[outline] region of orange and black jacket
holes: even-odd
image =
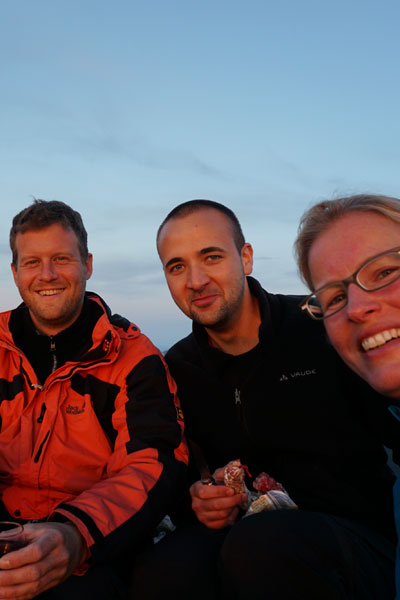
[[[24,304],[0,315],[0,494],[4,507],[13,518],[23,521],[46,520],[70,520],[76,525],[85,539],[94,560],[114,559],[141,546],[161,519],[168,513],[185,475],[187,451],[183,436],[183,423],[175,386],[160,352],[137,327],[118,315],[112,316],[107,306],[99,296],[88,292],[86,302],[90,303],[94,323],[89,336],[90,343],[78,359],[66,361],[41,381],[13,336],[22,315],[27,310]]]

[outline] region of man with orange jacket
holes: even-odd
[[[63,202],[36,200],[14,218],[10,234],[13,277],[24,302],[15,309],[0,314],[0,519],[17,521],[24,524],[26,547],[0,557],[0,597],[23,599],[38,597],[48,600],[70,598],[121,599],[125,597],[129,572],[135,553],[150,539],[154,528],[169,510],[184,474],[187,455],[175,385],[160,353],[135,325],[118,315],[113,315],[100,296],[84,291],[92,272],[92,257],[87,248],[87,234],[79,214]]]

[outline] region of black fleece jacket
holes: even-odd
[[[238,459],[248,466],[253,477],[263,470],[282,483],[299,508],[336,515],[365,524],[391,538],[394,534],[392,492],[394,477],[387,465],[387,457],[384,446],[393,447],[400,442],[399,429],[389,417],[387,406],[390,401],[372,390],[344,364],[327,340],[323,324],[312,320],[299,309],[300,296],[273,295],[264,291],[256,280],[248,277],[251,292],[259,301],[262,321],[259,331],[259,344],[255,349],[236,358],[209,346],[205,329],[194,322],[192,334],[175,344],[165,356],[177,385],[186,424],[186,435],[200,445],[211,470],[224,466],[229,460]]]

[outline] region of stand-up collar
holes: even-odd
[[[280,308],[278,303],[274,301],[274,297],[265,291],[257,280],[252,277],[248,276],[247,280],[249,287],[250,293],[255,296],[258,302],[260,311],[261,323],[259,329],[259,345],[263,346],[271,343],[274,332],[273,322],[280,319]],[[222,351],[209,345],[207,332],[205,327],[193,321],[192,328],[193,334],[198,345],[211,356],[223,360],[223,356],[230,356]]]

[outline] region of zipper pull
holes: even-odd
[[[52,354],[53,363],[52,368],[52,372],[54,372],[57,368],[58,364],[57,357],[55,353],[56,349],[56,345],[52,335],[51,337],[50,335],[50,351]]]
[[[241,405],[240,390],[236,388],[235,388],[234,392],[235,400],[235,405],[237,406]]]
[[[32,389],[37,389],[41,391],[44,389],[42,385],[40,384],[36,384],[32,383],[31,386]]]
[[[43,421],[44,415],[46,411],[46,406],[44,402],[42,405],[40,414],[37,420],[38,423],[42,423]]]

